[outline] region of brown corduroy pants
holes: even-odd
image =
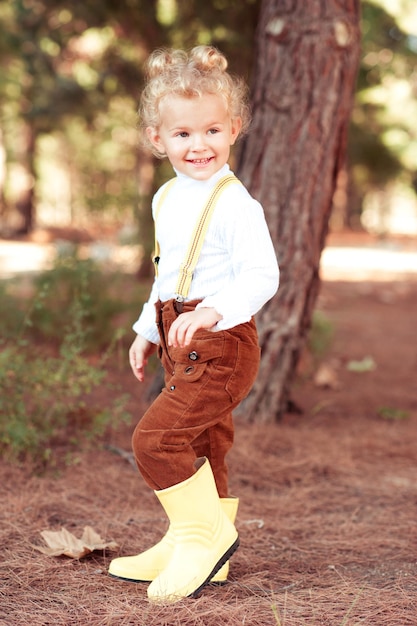
[[[174,300],[156,303],[157,322],[160,336],[159,354],[165,373],[165,387],[140,420],[133,434],[132,445],[138,467],[147,484],[154,490],[166,489],[187,479],[195,472],[194,463],[197,457],[205,456],[209,459],[215,479],[219,496],[223,498],[228,496],[228,476],[225,458],[233,443],[234,433],[232,411],[250,391],[258,372],[260,353],[254,320],[225,331],[214,332],[203,330],[197,331],[190,345],[184,348],[167,347],[166,338],[171,325],[178,315]],[[184,303],[184,312],[194,309],[198,301]]]

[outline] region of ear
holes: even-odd
[[[165,148],[162,142],[157,128],[155,127],[147,127],[146,129],[146,133],[148,138],[151,143],[156,149],[160,154],[165,154]]]
[[[231,140],[230,145],[234,145],[238,137],[242,127],[242,121],[240,117],[236,117],[231,120]]]

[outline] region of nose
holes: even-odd
[[[200,133],[196,133],[192,135],[192,139],[191,148],[194,151],[201,151],[205,149],[206,145],[205,138],[204,134]]]

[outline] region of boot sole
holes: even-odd
[[[117,575],[109,572],[109,576],[118,580],[123,581],[135,583],[148,583],[152,582],[152,580],[146,579],[136,579],[120,576]]]
[[[205,586],[207,586],[215,575],[237,550],[239,546],[240,542],[238,537],[232,545],[221,558],[211,572],[204,582],[195,590],[186,597],[197,598]]]
[[[122,581],[134,583],[150,583],[155,579],[137,579],[120,576],[109,572],[109,576],[117,580]],[[215,581],[211,580],[209,581],[210,585],[217,586],[223,586],[228,584],[228,578],[223,580],[219,580]],[[212,575],[214,576],[217,572]],[[219,570],[222,567],[220,566]]]

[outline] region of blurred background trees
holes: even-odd
[[[393,0],[372,0],[372,2],[362,2],[362,56],[358,79],[355,106],[352,114],[348,155],[350,177],[347,202],[344,217],[338,215],[338,222],[353,227],[362,226],[381,236],[389,232],[399,232],[412,235],[417,234],[417,207],[416,203],[417,179],[417,136],[415,132],[415,120],[417,116],[417,4],[412,0],[400,2]]]
[[[250,80],[255,54],[255,33],[261,0],[214,0],[210,2],[177,0],[103,0],[69,1],[51,0],[1,0],[0,5],[0,221],[0,233],[5,236],[29,232],[37,226],[87,226],[91,223],[141,225],[143,240],[148,242],[149,218],[147,199],[160,180],[154,180],[153,158],[142,153],[138,144],[136,111],[142,82],[142,64],[149,52],[159,46],[189,47],[199,43],[211,43],[223,50],[229,58],[231,69]],[[362,55],[351,127],[345,176],[341,176],[331,222],[333,228],[368,228],[381,235],[390,230],[417,232],[417,139],[414,128],[417,117],[417,9],[413,0],[370,0],[362,2]],[[158,168],[158,177],[170,176],[168,169]]]
[[[230,58],[234,70],[248,76],[253,54],[252,47],[258,2],[250,0],[237,3],[223,0],[211,3],[168,0],[75,1],[45,0],[3,0],[0,4],[0,26],[2,34],[0,45],[1,74],[0,79],[0,213],[2,234],[29,233],[35,226],[54,225],[86,225],[98,220],[101,224],[144,219],[143,229],[148,229],[141,202],[152,190],[153,171],[151,157],[141,153],[138,143],[136,112],[142,81],[142,65],[149,52],[159,46],[189,47],[198,43],[212,43],[221,47]]]

